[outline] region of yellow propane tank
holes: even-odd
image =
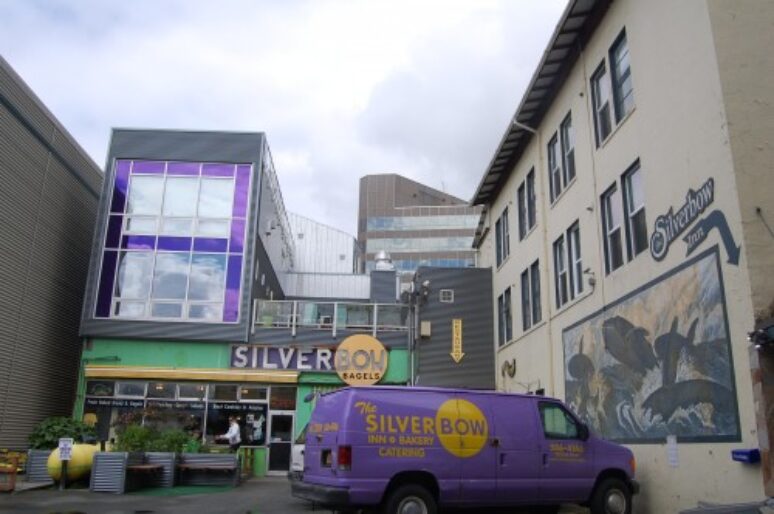
[[[72,448],[71,458],[67,466],[67,477],[68,481],[76,480],[85,476],[90,472],[92,464],[94,453],[100,449],[97,445],[83,444],[74,444]],[[47,460],[47,469],[50,476],[57,482],[61,477],[62,463],[59,457],[59,449],[54,449]]]

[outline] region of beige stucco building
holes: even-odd
[[[517,110],[481,180],[472,202],[488,210],[476,238],[481,265],[493,267],[497,388],[511,392],[540,391],[564,399],[598,433],[628,445],[636,455],[642,492],[635,500],[635,512],[673,513],[702,501],[727,503],[758,500],[774,495],[769,441],[774,435],[774,348],[754,349],[746,337],[758,322],[774,316],[774,145],[774,3],[764,0],[605,1],[571,0]],[[732,460],[731,451],[760,448],[762,463],[748,464]]]

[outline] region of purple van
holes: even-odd
[[[535,505],[542,511],[556,510],[561,503],[577,503],[590,506],[593,514],[627,514],[632,511],[631,496],[639,491],[634,479],[635,463],[631,450],[597,438],[560,401],[546,397],[448,389],[392,387],[352,387],[319,396],[307,429],[303,479],[292,483],[292,495],[324,505],[337,508],[378,507],[386,514],[435,514],[439,506],[469,507]]]

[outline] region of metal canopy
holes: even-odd
[[[474,205],[489,205],[497,195],[510,174],[532,136],[532,132],[527,128],[537,129],[547,110],[577,59],[581,49],[594,31],[607,10],[612,0],[571,0],[560,19],[540,62],[512,119],[512,120],[529,128],[522,127],[512,123],[508,126],[488,166],[470,203]],[[475,237],[480,238],[479,230]]]

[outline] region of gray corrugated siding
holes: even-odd
[[[249,222],[257,218],[258,208],[259,172],[264,149],[265,136],[260,133],[233,133],[114,129],[106,165],[107,173],[102,193],[103,197],[108,200],[112,197],[113,163],[115,159],[127,158],[242,163],[253,163],[254,169],[251,190],[250,208],[244,258],[246,262],[242,279],[241,322],[233,324],[193,323],[149,321],[123,321],[108,319],[95,319],[94,314],[97,283],[99,278],[103,237],[110,201],[101,202],[91,248],[91,256],[82,315],[81,334],[86,337],[104,337],[142,339],[244,342],[248,340],[251,317],[251,288],[256,244],[256,223]]]
[[[155,477],[155,481],[154,485],[160,487],[172,487],[174,483],[176,467],[176,454],[171,452],[145,452],[145,462],[149,464],[158,464],[163,466],[163,470],[161,474]]]
[[[395,271],[377,271],[375,270],[370,273],[371,290],[370,294],[372,302],[379,303],[392,303],[396,302],[397,296],[396,275]]]
[[[0,58],[0,257],[0,407],[0,447],[22,449],[27,447],[27,437],[36,424],[50,415],[68,416],[71,412],[80,357],[79,318],[89,259],[89,251],[102,177],[101,171],[72,139],[2,58]]]
[[[485,389],[493,389],[495,385],[491,269],[419,268],[415,280],[420,285],[424,280],[430,280],[430,291],[427,302],[420,307],[419,320],[432,322],[432,336],[428,339],[419,339],[417,343],[417,385]],[[452,350],[452,321],[455,317],[463,320],[463,351],[465,355],[459,364],[455,363],[450,354]],[[454,289],[454,303],[439,303],[439,293],[441,289]]]
[[[251,334],[250,344],[281,345],[307,346],[311,347],[329,344],[336,345],[351,335],[365,333],[372,335],[371,331],[366,332],[338,329],[334,338],[331,330],[321,330],[306,328],[298,328],[294,338],[289,328],[273,328],[257,327],[255,332]],[[378,331],[376,337],[385,347],[398,349],[407,347],[408,335],[406,331]]]
[[[54,482],[48,472],[47,465],[47,460],[52,450],[29,450],[27,460],[25,472],[25,477],[28,482],[45,483],[49,483]]]

